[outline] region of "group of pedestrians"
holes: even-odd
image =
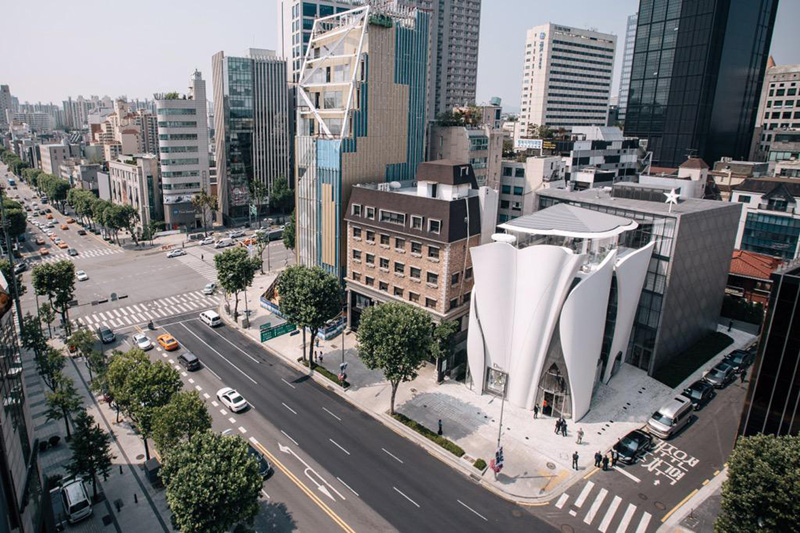
[[[555,427],[555,434],[560,434],[565,437],[567,436],[567,425],[566,421],[562,416],[556,420]]]
[[[603,454],[599,451],[596,452],[594,457],[595,461],[594,466],[600,468],[607,472],[609,465],[614,468],[619,458],[619,453],[613,449],[607,454]],[[578,464],[579,458],[579,454],[577,450],[573,453],[572,460],[572,465],[574,470],[579,470]]]

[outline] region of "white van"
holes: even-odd
[[[203,312],[199,315],[200,319],[210,327],[215,327],[221,325],[221,318],[219,314],[213,311],[209,310]]]
[[[93,511],[90,500],[83,482],[82,478],[77,478],[66,481],[62,486],[61,491],[62,499],[66,513],[68,522],[74,524],[90,516]]]
[[[221,239],[216,242],[214,247],[218,249],[219,248],[223,248],[231,246],[233,246],[234,243],[232,239],[228,238],[225,238]]]

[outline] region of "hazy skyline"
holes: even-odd
[[[70,2],[41,0],[37,2],[14,2],[4,8],[7,16],[1,41],[4,53],[0,54],[0,84],[7,84],[20,102],[61,104],[69,96],[126,96],[131,99],[152,98],[153,93],[172,91],[185,92],[192,72],[198,68],[206,81],[209,100],[212,96],[211,56],[222,49],[228,55],[242,54],[250,47],[277,49],[276,0],[228,3],[205,0],[137,1],[135,6],[89,0]],[[616,34],[618,39],[612,95],[616,95],[627,17],[638,10],[638,0],[564,0],[560,3],[537,0],[483,0],[482,7],[477,96],[479,104],[494,96],[502,97],[505,109],[519,109],[525,33],[528,28],[550,22]],[[800,2],[782,1],[779,5],[771,52],[778,64],[800,64],[800,40],[794,32],[791,20],[800,20]]]

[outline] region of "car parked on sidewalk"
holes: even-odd
[[[692,383],[689,387],[685,388],[681,394],[690,400],[695,410],[699,410],[712,399],[715,397],[716,393],[713,385],[710,383],[701,379]]]
[[[153,343],[150,340],[145,334],[140,333],[133,336],[133,342],[135,343],[136,347],[144,351],[148,351],[154,347]]]
[[[734,372],[739,373],[744,372],[754,361],[755,357],[755,353],[751,351],[741,350],[734,350],[723,359],[724,362],[734,367]]]
[[[720,389],[725,387],[730,383],[735,380],[736,376],[735,368],[731,365],[725,362],[720,362],[703,374],[703,379],[711,384],[716,388]]]
[[[228,387],[226,387],[219,390],[216,395],[217,399],[232,412],[237,413],[245,410],[248,406],[247,402],[235,389]]]
[[[14,265],[14,272],[15,274],[19,274],[27,270],[27,263],[23,261],[20,261]]]
[[[653,436],[640,429],[637,429],[627,434],[614,445],[613,449],[619,453],[619,461],[626,464],[633,464],[652,448],[653,442]]]
[[[163,334],[157,337],[158,343],[167,351],[171,351],[175,350],[179,348],[179,343],[172,335],[167,333],[168,334]]]

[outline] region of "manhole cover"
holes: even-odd
[[[513,517],[518,518],[519,518],[523,516],[523,512],[521,510],[517,509],[513,509],[511,513]]]
[[[555,464],[551,462],[547,462],[546,464],[547,468],[551,470],[555,470],[556,466]]]
[[[638,496],[640,499],[645,501],[649,499],[648,498],[645,494],[641,493],[639,493]]]
[[[573,527],[567,524],[562,524],[560,530],[561,528],[562,533],[574,533],[574,531]]]
[[[136,456],[136,459],[139,460],[143,459],[145,456],[142,454],[140,454]]]
[[[656,501],[655,503],[654,501],[654,506],[658,509],[663,511],[664,509],[665,511],[666,507],[662,502]]]

